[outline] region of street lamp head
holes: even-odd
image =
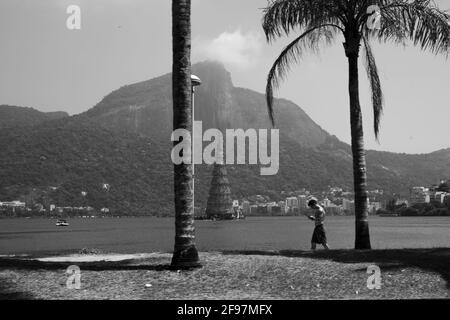
[[[201,85],[202,82],[201,82],[200,78],[194,75],[191,75],[191,83],[193,87]]]

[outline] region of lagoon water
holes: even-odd
[[[43,219],[0,219],[0,255],[11,254],[34,254],[78,251],[82,248],[96,248],[108,252],[126,253],[155,252],[169,252],[173,250],[174,228],[174,218],[139,217],[134,218],[69,219],[69,227],[55,227],[55,220]],[[290,249],[305,250],[309,249],[313,223],[304,217],[250,217],[244,220],[222,221],[196,221],[196,241],[199,251],[244,250],[279,250]],[[370,217],[370,230],[373,249],[450,247],[450,217]],[[328,217],[325,224],[331,248],[340,249],[352,248],[354,239],[354,217]]]

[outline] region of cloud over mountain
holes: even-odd
[[[216,60],[221,62],[228,66],[234,67],[247,68],[254,66],[257,62],[259,60],[262,48],[262,38],[260,35],[253,32],[244,33],[239,29],[233,32],[224,32],[212,40],[199,39],[194,39],[194,49],[193,53],[196,60],[202,60],[207,59]]]

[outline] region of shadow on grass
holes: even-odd
[[[32,299],[35,297],[33,295],[27,292],[24,292],[15,290],[16,286],[16,284],[11,281],[2,279],[0,281],[0,300],[27,300]]]
[[[189,270],[193,268],[186,268],[174,267],[169,264],[157,263],[146,263],[149,261],[145,259],[137,260],[133,259],[118,261],[105,261],[83,262],[55,262],[41,261],[32,259],[14,258],[0,258],[0,270],[4,269],[15,270],[31,270],[33,271],[44,270],[48,271],[66,269],[71,265],[77,265],[81,270],[94,271],[132,271],[136,270],[153,271],[168,271]],[[135,264],[138,260],[139,264]]]
[[[374,250],[318,250],[314,252],[310,251],[292,250],[270,251],[247,250],[227,251],[221,252],[225,255],[264,255],[305,258],[329,260],[341,263],[365,263],[376,264],[383,270],[391,270],[407,268],[418,268],[424,271],[432,272],[441,275],[446,282],[446,286],[450,289],[450,248],[432,248],[430,249],[396,249]]]
[[[34,259],[16,258],[0,257],[0,273],[5,270],[10,271],[48,271],[65,272],[70,265],[76,265],[83,271],[178,271],[187,271],[195,269],[198,267],[174,267],[166,263],[166,259],[133,259],[118,261],[73,262],[55,262],[41,261]],[[34,299],[33,295],[27,292],[18,292],[16,283],[5,277],[0,277],[0,300],[19,300]]]

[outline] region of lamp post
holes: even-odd
[[[193,213],[195,218],[195,169],[194,158],[195,160],[194,153],[194,127],[195,117],[194,119],[195,111],[195,87],[201,85],[201,81],[200,78],[194,75],[191,75],[192,98],[192,126],[191,143],[191,147],[192,169],[192,187],[193,193],[192,197],[193,205]]]

